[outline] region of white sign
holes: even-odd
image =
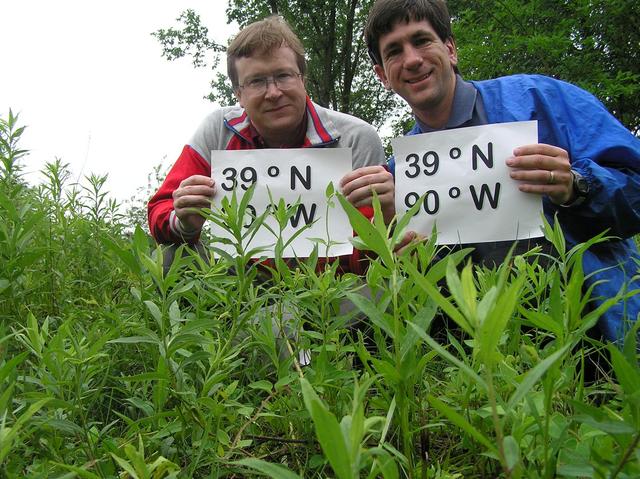
[[[339,180],[352,169],[351,148],[302,148],[298,149],[274,149],[223,151],[214,150],[211,155],[212,175],[216,183],[217,192],[213,201],[212,210],[220,209],[223,197],[231,198],[234,189],[238,198],[255,182],[255,191],[245,214],[245,229],[249,226],[255,217],[262,214],[282,199],[288,205],[297,205],[282,232],[282,239],[286,242],[303,228],[308,227],[292,241],[285,250],[283,256],[303,258],[309,256],[320,239],[330,244],[318,244],[319,256],[335,256],[351,254],[354,248],[349,241],[353,234],[348,218],[337,199],[333,198],[329,205],[325,194],[329,183],[333,183],[335,191],[339,191]],[[246,252],[249,248],[264,247],[268,248],[255,257],[273,257],[279,226],[275,217],[268,215],[264,224],[250,242],[244,246]],[[229,233],[218,225],[212,224],[213,238],[230,238]],[[235,247],[217,242],[216,246],[231,254],[236,253]]]
[[[525,239],[542,236],[541,226],[542,199],[540,195],[525,193],[518,190],[518,182],[509,177],[510,168],[505,163],[517,146],[538,143],[537,121],[528,121],[488,125],[435,132],[393,139],[392,144],[396,163],[395,174],[396,188],[395,192],[396,210],[398,214],[403,214],[419,201],[422,205],[410,222],[409,229],[429,236],[435,226],[438,232],[438,244],[453,244]]]

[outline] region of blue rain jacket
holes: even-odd
[[[593,95],[571,84],[540,75],[516,75],[491,80],[471,82],[480,93],[489,124],[506,122],[538,120],[539,142],[560,147],[568,152],[572,168],[587,179],[590,189],[588,198],[581,205],[562,207],[554,204],[545,196],[542,201],[546,218],[552,224],[556,214],[564,232],[568,248],[586,241],[605,230],[615,239],[593,246],[583,256],[583,266],[586,277],[585,288],[594,285],[592,296],[597,304],[617,294],[624,285],[627,291],[640,289],[640,257],[632,236],[640,232],[640,141],[615,119]],[[640,292],[611,308],[600,318],[599,326],[604,336],[611,341],[620,340],[640,313]],[[407,135],[423,133],[417,124]]]

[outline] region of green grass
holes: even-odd
[[[361,221],[357,212],[346,207],[364,247],[376,253],[365,278],[337,274],[335,265],[316,273],[313,259],[291,271],[278,259],[267,278],[240,248],[238,257],[206,263],[196,255],[180,255],[169,271],[163,273],[161,251],[139,227],[133,234],[103,190],[104,178],[88,177],[84,186],[69,185],[67,169],[59,161],[46,166],[46,183],[32,188],[22,181],[16,117],[0,122],[0,445],[0,477],[84,478],[245,477],[260,475],[279,478],[337,478],[636,477],[640,474],[640,373],[634,334],[621,350],[589,338],[587,332],[598,319],[586,306],[580,260],[586,244],[564,253],[560,228],[548,224],[546,235],[559,248],[558,258],[542,269],[535,253],[510,259],[496,269],[482,269],[468,263],[463,251],[437,262],[434,242],[421,243],[411,255],[393,255],[391,246],[403,227],[388,232],[378,210],[375,223]],[[241,206],[231,204],[214,218],[241,235]],[[312,364],[303,367],[297,360],[299,350],[311,350]],[[348,298],[357,306],[356,312],[341,314],[338,306]],[[360,294],[364,284],[371,290],[373,301]],[[354,313],[367,317],[354,329]],[[276,338],[274,324],[289,333]]]

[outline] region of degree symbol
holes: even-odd
[[[276,166],[270,166],[268,169],[268,175],[273,178],[277,177],[279,174],[279,168]]]

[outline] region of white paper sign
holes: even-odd
[[[352,169],[351,148],[302,148],[298,149],[273,149],[226,151],[212,151],[212,176],[216,183],[217,192],[213,200],[212,210],[220,209],[222,198],[231,197],[234,189],[239,197],[255,182],[255,191],[245,214],[245,229],[256,215],[261,215],[271,206],[270,193],[275,205],[282,199],[288,206],[300,202],[282,234],[282,238],[285,242],[306,225],[311,225],[292,241],[282,256],[304,258],[310,255],[319,237],[325,241],[338,242],[328,248],[320,243],[318,251],[320,256],[335,256],[351,254],[354,248],[349,241],[353,234],[348,217],[335,197],[328,206],[325,191],[331,181],[338,192],[339,180]],[[263,226],[245,248],[268,247],[257,256],[273,257],[277,237]],[[229,233],[218,225],[212,224],[213,238],[230,238]],[[279,231],[277,220],[270,214],[265,221],[275,232]],[[231,254],[236,252],[233,246],[216,243],[217,246]]]
[[[428,236],[436,225],[439,244],[453,244],[525,239],[542,236],[541,225],[542,200],[540,195],[525,193],[518,190],[518,182],[509,177],[510,168],[504,163],[516,147],[538,142],[537,121],[529,121],[488,125],[435,132],[393,139],[392,143],[396,164],[395,176],[396,186],[395,197],[397,214],[403,214],[426,194],[418,212],[412,219],[408,228]]]

